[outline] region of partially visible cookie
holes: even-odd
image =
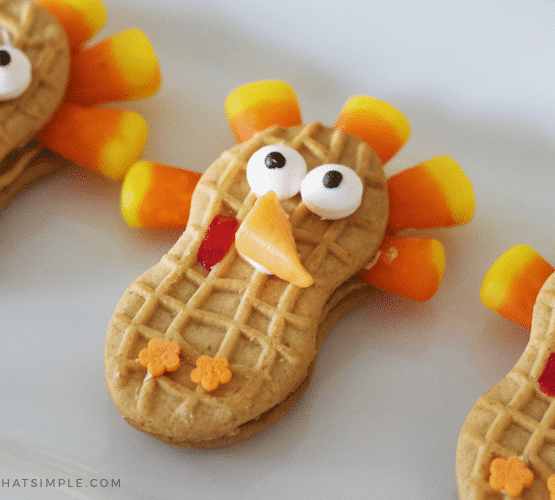
[[[9,153],[0,164],[0,211],[16,196],[23,191],[38,182],[48,178],[70,165],[70,161],[31,141],[28,145],[20,149],[17,149]]]
[[[3,42],[0,48],[0,95],[5,95],[8,99],[0,101],[0,209],[23,189],[42,179],[51,176],[68,163],[56,155],[51,155],[47,162],[44,151],[42,157],[34,158],[37,152],[35,144],[27,145],[30,138],[48,122],[63,99],[68,79],[70,63],[69,49],[65,31],[52,14],[32,1],[26,0],[5,0],[0,5],[0,34]],[[21,95],[12,98],[12,90],[21,83],[18,78],[19,71],[23,71],[27,60],[30,64],[31,72],[30,82]]]
[[[527,500],[547,500],[555,495],[555,274],[551,274],[541,289],[534,306],[530,339],[522,355],[506,377],[479,398],[470,411],[461,429],[456,452],[456,471],[460,500],[492,500],[517,497]]]

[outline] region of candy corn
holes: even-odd
[[[146,97],[154,94],[159,88],[161,79],[159,65],[154,50],[147,37],[140,30],[130,29],[103,40],[91,48],[77,51],[72,60],[71,74],[66,94],[66,101],[87,105]]]
[[[394,232],[409,228],[421,229],[454,226],[466,223],[472,219],[475,203],[473,189],[471,183],[455,161],[446,156],[439,156],[396,174],[388,180],[388,189],[390,205],[390,213],[388,223],[389,229]]]
[[[201,174],[196,172],[147,161],[139,161],[130,167],[126,175],[122,186],[121,203],[121,209],[125,220],[131,227],[148,227],[152,228],[173,227],[183,227],[187,224],[192,195]]]
[[[36,135],[36,139],[55,152],[93,171],[98,171],[109,178],[121,179],[130,165],[140,157],[147,141],[147,126],[145,120],[135,113],[121,110],[94,108],[87,108],[63,102],[51,121]]]
[[[364,96],[356,96],[349,99],[343,108],[336,122],[334,127],[357,136],[369,144],[376,153],[383,164],[390,160],[401,148],[410,136],[410,125],[402,113],[389,104],[373,98]]]
[[[358,274],[366,282],[376,287],[416,301],[422,302],[431,298],[436,292],[443,277],[445,266],[445,252],[440,242],[430,239],[386,235],[381,245],[378,259],[370,269],[362,269]]]
[[[497,312],[504,317],[526,328],[531,329],[532,314],[535,301],[540,289],[548,277],[554,272],[554,268],[529,246],[525,245],[518,245],[508,250],[497,259],[487,272],[483,280],[480,291],[480,296],[484,305],[493,311]]]
[[[65,30],[69,45],[72,50],[76,49],[95,35],[104,25],[106,21],[106,10],[101,0],[36,0],[37,3],[48,10],[54,15]]]
[[[296,95],[291,86],[281,81],[257,81],[240,87],[231,92],[225,101],[225,109],[229,125],[238,143],[244,142],[252,137],[256,132],[261,131],[272,125],[278,125],[289,127],[302,124],[302,118]]]
[[[260,197],[241,224],[235,236],[236,249],[244,256],[262,266],[272,273],[298,287],[308,287],[313,283],[313,279],[302,265],[299,259],[290,223],[285,212],[281,206],[276,195],[272,190]]]

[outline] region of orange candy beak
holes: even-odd
[[[235,236],[235,245],[240,254],[279,277],[298,287],[305,288],[312,285],[313,281],[311,276],[301,263],[297,251],[290,223],[274,192],[270,191],[259,198],[240,226]]]

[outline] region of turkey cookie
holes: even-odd
[[[481,290],[481,298],[485,305],[509,319],[531,330],[529,341],[522,355],[506,377],[479,398],[470,411],[461,429],[456,452],[456,473],[461,500],[491,500],[509,497],[530,500],[547,500],[555,498],[555,417],[555,279],[554,268],[530,247],[522,245],[510,249],[497,260],[485,276]]]
[[[134,112],[93,107],[97,104],[152,95],[160,85],[160,72],[154,52],[144,34],[137,30],[127,30],[89,47],[83,45],[102,28],[106,18],[106,10],[99,0],[7,0],[0,4],[0,33],[2,41],[0,48],[0,209],[23,189],[61,169],[71,161],[113,178],[122,178],[129,165],[138,159],[145,145],[147,133],[145,120]]]
[[[382,167],[408,139],[408,123],[401,113],[386,103],[365,96],[349,99],[333,128],[317,122],[303,125],[294,90],[285,83],[264,81],[246,85],[232,92],[226,102],[227,117],[239,143],[221,155],[200,178],[198,174],[150,162],[140,162],[129,169],[122,188],[122,212],[132,226],[187,225],[181,237],[159,263],[133,281],[116,306],[107,331],[104,355],[107,388],[123,418],[132,426],[163,441],[184,447],[214,447],[232,443],[256,434],[285,414],[309,385],[320,344],[335,321],[366,299],[375,285],[421,301],[431,297],[439,285],[444,267],[444,253],[439,241],[398,237],[392,233],[410,227],[453,226],[471,220],[474,203],[470,182],[451,159],[439,156],[388,179]]]
[[[0,210],[22,191],[32,186],[36,183],[42,180],[47,179],[71,164],[70,161],[52,152],[36,143],[31,143],[24,147],[13,151],[5,158],[0,167],[4,166],[5,170],[0,175]]]
[[[50,176],[64,166],[63,162],[39,157],[42,148],[37,145],[25,146],[29,139],[47,123],[63,99],[69,75],[70,57],[69,47],[64,29],[50,12],[33,1],[7,0],[0,5],[0,33],[3,41],[0,47],[0,209],[20,191],[41,179]],[[33,161],[33,168],[28,168]]]

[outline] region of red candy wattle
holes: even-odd
[[[213,219],[200,246],[197,257],[198,262],[209,272],[216,264],[222,260],[230,249],[234,242],[236,233],[238,226],[238,222],[235,218],[218,214]]]
[[[548,358],[545,369],[541,375],[538,380],[541,391],[548,396],[552,397],[555,396],[555,354],[551,353]]]

